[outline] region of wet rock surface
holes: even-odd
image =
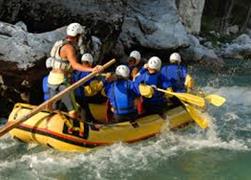
[[[243,34],[239,36],[230,43],[225,44],[220,50],[220,55],[226,58],[243,59],[247,58],[251,58],[251,34]]]
[[[10,106],[19,101],[28,101],[31,103],[37,104],[41,102],[42,92],[41,83],[43,76],[49,72],[45,67],[45,59],[48,57],[50,49],[55,41],[64,38],[66,25],[73,22],[78,22],[85,26],[86,32],[86,44],[88,47],[88,52],[94,54],[96,61],[100,63],[114,57],[119,61],[124,61],[127,57],[130,51],[136,49],[140,51],[145,59],[153,55],[159,55],[164,62],[167,62],[170,54],[174,51],[180,51],[185,62],[202,62],[206,64],[220,64],[217,62],[222,62],[212,49],[202,46],[197,38],[187,32],[187,29],[182,22],[177,9],[175,0],[147,0],[143,1],[137,0],[89,0],[85,1],[81,0],[75,0],[70,3],[66,0],[52,1],[54,0],[39,0],[35,1],[23,0],[0,0],[0,72],[2,80],[0,88],[1,96],[6,102]],[[198,32],[199,22],[191,24],[191,32]],[[192,10],[192,14],[195,13],[199,18],[202,8],[198,7],[196,11]],[[224,55],[229,54],[226,48]],[[187,19],[191,22],[191,17]]]

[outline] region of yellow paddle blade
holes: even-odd
[[[203,129],[208,128],[208,120],[205,118],[203,116],[201,112],[190,105],[185,103],[182,104],[184,104],[187,111],[191,117],[196,123],[197,125]]]
[[[181,100],[181,101],[185,101],[186,102],[197,106],[201,108],[204,108],[205,106],[205,99],[199,96],[193,95],[194,94],[184,93],[176,93],[169,91],[158,88],[156,88],[157,90],[165,93],[168,94],[175,96]]]
[[[140,84],[139,87],[139,91],[142,97],[143,96],[147,98],[151,98],[153,96],[154,92],[153,88],[151,86],[143,84]]]
[[[208,95],[204,98],[208,101],[208,102],[218,107],[222,105],[223,105],[226,100],[224,97],[218,95],[212,94]]]
[[[175,93],[171,92],[170,94],[174,95],[175,96],[181,100],[186,102],[197,106],[203,108],[205,107],[205,102],[204,98],[194,95],[187,93]]]

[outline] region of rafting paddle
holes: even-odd
[[[197,125],[203,129],[208,128],[208,120],[203,117],[202,116],[201,112],[193,107],[193,106],[188,104],[184,102],[182,102],[185,107],[186,110],[194,121],[195,121]]]
[[[205,99],[207,103],[208,102],[210,104],[215,105],[213,106],[219,107],[223,105],[225,103],[226,99],[223,97],[219,95],[215,94],[208,94],[200,90],[192,90],[192,93],[197,95]]]
[[[0,129],[0,137],[7,133],[8,132],[12,129],[18,126],[22,123],[26,121],[28,119],[41,111],[47,107],[47,105],[52,103],[60,99],[66,94],[77,88],[84,83],[89,80],[96,76],[97,73],[98,75],[98,72],[92,72],[86,76],[68,87],[51,98],[41,104],[33,109],[29,114],[23,116],[15,121],[11,121],[9,122]],[[113,59],[111,60],[102,66],[104,70],[110,66],[116,62],[116,61],[117,60]]]
[[[169,91],[162,89],[153,87],[157,90],[161,92],[163,92],[167,94],[172,95],[176,97],[182,101],[184,101],[191,104],[195,105],[201,108],[204,108],[205,106],[205,101],[203,97],[202,99],[202,97],[187,93],[177,93]]]
[[[223,97],[215,94],[210,94],[204,97],[206,98],[204,99],[208,100],[206,101],[213,105],[218,107],[222,106],[225,102],[227,100]]]

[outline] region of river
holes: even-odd
[[[226,66],[223,71],[217,72],[204,67],[194,66],[191,68],[191,72],[196,81],[196,85],[206,92],[214,93],[226,97],[227,101],[223,106],[218,108],[211,106],[208,107],[208,115],[212,122],[210,129],[204,131],[195,126],[185,130],[174,132],[164,132],[160,135],[145,141],[134,144],[126,144],[120,143],[85,154],[81,153],[65,153],[39,146],[22,144],[13,140],[8,136],[1,138],[0,143],[0,179],[23,179],[27,180],[32,179],[58,179],[62,180],[69,179],[140,179],[149,180],[156,179],[160,180],[173,179],[204,179],[202,180],[220,179],[247,180],[251,178],[251,173],[250,169],[251,165],[251,60],[226,60]]]

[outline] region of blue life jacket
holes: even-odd
[[[45,101],[49,99],[49,95],[48,84],[48,75],[47,75],[43,78],[42,85],[44,96],[43,95],[44,101]]]
[[[185,83],[185,79],[187,74],[187,69],[185,66],[174,64],[170,64],[172,65],[169,65],[162,67],[161,72],[163,80],[163,88],[165,88],[165,89],[171,86],[174,92],[185,92],[186,90],[184,83]]]
[[[135,83],[138,85],[136,86],[139,87],[139,84],[141,83],[149,85],[155,85],[157,87],[162,88],[162,81],[161,74],[158,72],[153,74],[149,74],[148,70],[147,72],[146,70],[145,72],[137,77],[136,76]],[[143,97],[143,103],[156,104],[164,104],[166,102],[166,98],[165,98],[163,93],[155,90],[153,95],[152,98],[147,98]],[[138,92],[139,94],[139,89],[140,88],[137,88]]]
[[[139,75],[141,75],[147,72],[147,70],[148,69],[144,68],[144,66],[142,66],[139,71]]]
[[[138,68],[139,72],[141,68],[142,69],[144,65],[142,61],[141,61],[136,65],[128,66],[130,65],[126,64],[128,67],[130,71],[131,72],[134,68]]]
[[[89,74],[92,72],[90,72],[74,71],[72,75],[72,79],[73,83],[74,83],[83,78]],[[84,96],[84,90],[83,86],[85,85],[89,85],[90,83],[93,79],[86,81],[83,85],[79,86],[76,90],[75,88],[75,95],[80,98],[83,98]]]
[[[105,92],[111,104],[114,109],[114,113],[118,115],[123,115],[131,113],[136,112],[136,109],[134,105],[134,100],[137,95],[137,91],[135,86],[133,82],[129,80],[120,79],[120,80],[115,81],[110,83],[106,81],[104,81],[104,84]]]

